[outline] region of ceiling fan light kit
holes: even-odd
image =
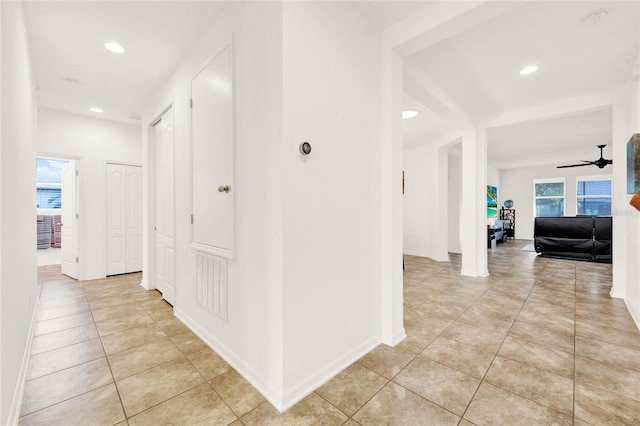
[[[604,159],[603,154],[603,148],[607,146],[603,144],[597,146],[600,150],[600,158],[594,161],[580,160],[584,163],[580,164],[575,164],[569,165],[557,166],[557,168],[567,168],[576,167],[589,166],[594,165],[601,169],[602,169],[607,165],[612,164],[612,159]]]

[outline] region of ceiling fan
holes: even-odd
[[[607,145],[598,145],[598,149],[599,147],[601,152],[600,158],[594,161],[590,161],[582,160],[584,164],[575,164],[571,165],[557,166],[557,168],[565,168],[576,167],[596,165],[600,169],[604,168],[607,164],[612,164],[612,159],[603,159],[603,148]]]

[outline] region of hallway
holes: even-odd
[[[460,257],[452,254],[450,264],[406,255],[404,302],[407,339],[394,348],[381,345],[285,413],[280,415],[255,389],[181,323],[156,291],[148,292],[139,287],[140,273],[78,283],[61,275],[57,265],[39,268],[42,290],[20,424],[108,425],[173,424],[348,424],[418,424],[485,425],[508,424],[639,424],[640,416],[640,334],[621,300],[609,298],[612,265],[547,259],[520,250],[529,241],[510,241],[489,252],[490,278],[459,277]]]

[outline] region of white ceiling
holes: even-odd
[[[414,118],[402,120],[403,143],[405,148],[410,148],[423,145],[427,142],[436,140],[457,130],[453,126],[411,97],[405,93],[403,100],[403,107],[409,109],[416,109],[420,111],[420,114]]]
[[[143,103],[160,84],[171,74],[204,31],[223,10],[228,2],[214,1],[29,1],[24,3],[26,23],[38,90],[38,101],[41,106],[114,120],[139,124],[139,121],[128,118],[133,113],[139,113]],[[123,54],[115,54],[106,50],[102,45],[107,41],[118,41],[127,51]],[[75,88],[64,81],[68,78],[78,80],[81,84]],[[92,113],[87,109],[95,105],[105,111],[101,114]]]
[[[627,82],[640,50],[640,1],[530,1],[504,14],[444,40],[411,56],[415,64],[476,121],[482,121],[503,113],[572,97],[619,89]],[[498,168],[504,168],[571,163],[599,158],[597,144],[611,144],[611,110],[574,112],[564,117],[552,117],[546,120],[525,121],[500,128],[487,129],[488,161]],[[386,29],[433,3],[387,1],[383,2],[355,2],[356,7],[379,28]],[[451,132],[451,127],[426,125],[403,123],[406,148],[440,138]],[[593,26],[584,21],[591,13],[603,10],[607,12],[606,18]],[[529,64],[539,65],[539,72],[521,77],[519,70]],[[406,107],[415,107],[416,101],[407,96]]]
[[[640,10],[638,1],[531,1],[502,15],[446,39],[411,56],[414,63],[475,119],[480,120],[503,112],[569,97],[620,88],[628,79],[640,48],[638,26]],[[28,33],[38,88],[39,104],[46,107],[130,123],[140,123],[127,117],[138,111],[154,89],[172,73],[195,42],[225,8],[228,1],[28,1],[24,3]],[[501,168],[527,164],[555,164],[566,157],[570,161],[595,158],[597,144],[610,143],[611,125],[610,111],[594,111],[541,121],[516,123],[502,128],[488,129],[489,162]],[[400,23],[406,18],[439,2],[424,1],[352,1],[353,5],[381,30]],[[419,108],[423,112],[419,117],[403,122],[406,147],[414,146],[444,137],[455,128],[408,95],[405,106]],[[583,21],[591,12],[607,10],[607,19],[596,25],[586,25]],[[117,40],[128,51],[118,56],[103,49],[103,42]],[[518,74],[520,67],[532,62],[540,66],[539,72],[523,77]],[[100,106],[106,112],[98,115],[87,110],[92,106]],[[65,82],[66,77],[81,81],[76,88]]]

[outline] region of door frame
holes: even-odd
[[[76,169],[79,173],[76,180],[76,192],[75,196],[76,210],[79,217],[76,224],[76,253],[79,260],[77,266],[77,280],[83,280],[83,257],[81,239],[81,221],[83,216],[82,211],[82,199],[81,195],[82,191],[80,179],[83,173],[82,168],[82,156],[77,156],[48,152],[42,152],[38,151],[36,154],[36,159],[40,157],[47,158],[74,161],[76,162]]]
[[[147,290],[157,289],[156,276],[156,255],[155,251],[156,243],[155,227],[156,215],[156,201],[155,190],[157,184],[155,180],[156,167],[155,160],[155,149],[153,127],[167,111],[172,110],[175,124],[175,105],[174,98],[172,95],[167,101],[161,103],[162,107],[156,110],[151,119],[147,120],[143,126],[143,161],[142,165],[143,187],[143,210],[142,214],[143,224],[143,278],[141,284]],[[171,150],[172,156],[171,161],[174,173],[173,183],[175,195],[175,126]],[[174,213],[174,235],[176,230],[175,222],[176,218]],[[174,286],[178,285],[174,276]]]

